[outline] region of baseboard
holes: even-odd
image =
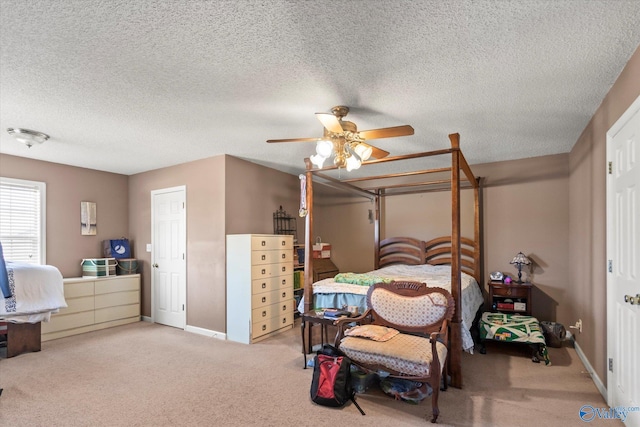
[[[578,356],[584,365],[591,377],[596,387],[603,397],[606,403],[608,400],[608,394],[607,390],[605,386],[595,371],[578,344],[573,337],[568,331],[567,334],[567,339],[571,339],[573,343],[575,349]]]
[[[224,333],[213,331],[206,329],[187,325],[185,328],[185,331],[202,335],[213,338],[221,339],[222,340],[226,340],[226,334]]]
[[[206,336],[208,337],[215,338],[223,340],[226,340],[226,334],[224,333],[213,331],[206,329],[187,325],[184,330],[188,332]],[[153,322],[152,318],[147,316],[141,316],[142,321],[154,323]]]

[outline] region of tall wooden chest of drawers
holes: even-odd
[[[226,291],[226,333],[227,339],[247,344],[256,342],[292,328],[294,316],[293,269],[293,237],[285,235],[240,234],[227,236]]]

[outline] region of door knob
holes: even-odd
[[[158,268],[158,264],[156,263],[155,263],[151,266],[154,268]]]

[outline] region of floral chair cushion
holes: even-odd
[[[407,334],[399,333],[392,338],[384,342],[358,337],[345,336],[340,343],[340,349],[354,361],[366,364],[375,364],[395,371],[417,376],[430,376],[430,364],[433,360],[430,339]],[[442,368],[447,355],[447,347],[438,341],[436,347]]]
[[[440,322],[446,314],[448,307],[447,297],[443,294],[437,292],[417,297],[409,297],[396,294],[385,289],[375,289],[371,296],[371,306],[381,317],[394,324],[413,327],[417,327]]]

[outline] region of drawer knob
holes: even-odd
[[[286,279],[283,279],[282,281],[282,285],[286,284]]]
[[[287,306],[285,305],[283,305],[282,308],[283,311],[286,311]]]
[[[265,303],[266,301],[266,297],[262,297],[262,302]]]
[[[266,325],[262,325],[262,331],[265,331],[266,329]]]
[[[283,298],[287,297],[286,296],[286,292],[283,292],[282,295]]]
[[[288,323],[287,322],[286,316],[284,319],[283,317],[282,323],[284,324]]]
[[[266,260],[266,255],[263,254],[261,257],[261,260]]]
[[[281,256],[282,259],[286,259],[286,255],[284,252]]]
[[[282,268],[282,272],[286,272],[286,267],[283,266]]]
[[[262,240],[264,241],[261,241],[261,246],[266,246],[266,241]]]
[[[262,313],[262,317],[266,317],[266,313],[267,315],[266,311],[263,311]]]
[[[262,287],[261,285],[262,289],[266,289],[266,283],[262,283]]]
[[[286,241],[282,240],[281,243],[282,246],[285,246],[286,245]]]
[[[262,269],[261,272],[262,275],[266,274],[266,269]]]

